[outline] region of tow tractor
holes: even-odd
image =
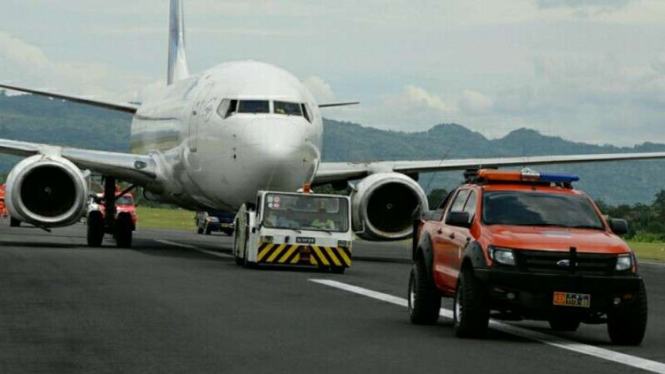
[[[297,266],[314,268],[340,274],[352,264],[352,244],[354,236],[351,226],[350,199],[345,196],[328,195],[309,193],[306,187],[304,193],[292,193],[265,191],[258,191],[256,204],[246,204],[242,206],[235,218],[234,255],[237,264],[250,268],[266,265]]]

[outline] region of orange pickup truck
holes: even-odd
[[[594,324],[606,323],[611,341],[615,344],[637,345],[642,342],[647,326],[647,297],[644,283],[639,273],[636,257],[628,246],[619,236],[629,231],[625,220],[605,219],[594,202],[584,193],[571,187],[579,178],[573,175],[542,174],[526,169],[521,171],[481,170],[467,173],[467,181],[451,193],[437,210],[426,212],[414,222],[413,263],[408,289],[408,303],[411,321],[416,324],[434,324],[438,319],[442,296],[453,298],[454,329],[458,337],[481,337],[486,333],[490,317],[507,320],[531,319],[548,321],[553,330],[574,331],[583,323]]]

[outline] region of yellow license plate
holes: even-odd
[[[571,293],[561,292],[554,292],[553,300],[553,304],[557,306],[566,306],[577,307],[590,308],[590,296],[592,295],[586,294]]]

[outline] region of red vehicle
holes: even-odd
[[[411,321],[416,324],[434,324],[438,319],[442,296],[453,298],[454,329],[458,337],[482,337],[487,330],[490,317],[509,320],[531,319],[548,321],[553,330],[575,331],[582,323],[607,323],[610,339],[615,344],[638,345],[643,340],[647,321],[647,298],[644,283],[638,272],[637,260],[631,250],[619,236],[629,231],[625,220],[606,220],[592,200],[586,194],[571,187],[580,178],[570,175],[542,174],[526,169],[522,171],[483,170],[467,173],[467,182],[452,192],[437,210],[424,213],[415,223],[413,246],[413,265],[409,282],[409,309]]]
[[[4,186],[0,186],[0,218],[6,218],[8,215],[7,210],[5,204],[5,186],[3,185]]]
[[[135,230],[137,223],[137,218],[136,209],[132,193],[128,193],[120,197],[117,196],[116,205],[116,217],[122,213],[126,213],[131,216],[131,220]],[[102,204],[97,204],[96,207],[102,214],[103,217],[105,217],[105,206]],[[102,194],[98,194],[98,198],[101,200],[104,196]]]

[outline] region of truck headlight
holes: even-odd
[[[616,266],[615,269],[617,271],[625,271],[631,268],[633,264],[632,263],[632,256],[629,254],[618,255]]]
[[[500,248],[490,247],[490,258],[495,261],[501,264],[511,266],[515,266],[516,264],[515,256],[513,250],[504,248]]]

